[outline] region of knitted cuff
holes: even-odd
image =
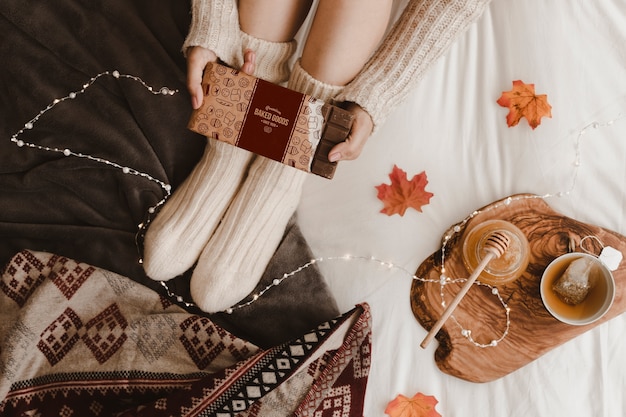
[[[219,59],[231,67],[238,68],[243,64],[242,44],[237,4],[237,0],[192,0],[192,18],[188,35],[183,45],[182,50],[184,55],[191,46],[200,46],[215,52]]]
[[[273,42],[257,38],[241,31],[242,46],[242,50],[250,49],[256,52],[256,67],[254,75],[262,79],[275,83],[284,83],[289,77],[289,61],[296,50],[297,46],[296,40],[285,42]]]
[[[343,91],[344,86],[340,86],[328,84],[316,79],[307,72],[301,65],[299,60],[297,60],[292,70],[288,85],[289,88],[304,94],[306,94],[324,101],[329,101],[335,98],[339,93]]]

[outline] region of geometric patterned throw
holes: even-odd
[[[204,316],[187,312],[148,288],[120,275],[49,253],[22,251],[13,257],[0,279],[0,416],[219,416],[362,416],[363,400],[370,366],[371,346],[370,311],[365,303],[287,343],[264,350],[233,335]]]

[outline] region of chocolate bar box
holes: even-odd
[[[334,174],[337,163],[331,163],[327,157],[330,150],[334,145],[347,139],[354,118],[348,111],[308,95],[302,94],[217,63],[209,63],[204,71],[203,82],[204,99],[202,106],[193,112],[188,125],[189,129],[205,136],[214,138],[304,171],[313,173],[331,179]]]

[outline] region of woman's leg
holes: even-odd
[[[287,42],[293,39],[305,20],[310,10],[313,0],[239,0],[238,5],[240,25],[242,31],[254,37],[271,42]]]
[[[393,0],[320,0],[311,29],[305,44],[301,61],[302,68],[306,70],[312,77],[324,83],[343,86],[350,82],[363,67],[380,42],[388,25]]]
[[[381,40],[389,21],[393,0],[320,0],[304,46],[301,62],[302,67],[317,80],[332,85],[343,86],[350,82],[363,67]],[[242,31],[254,37],[271,42],[287,42],[293,39],[307,17],[313,0],[239,0],[239,18]]]
[[[144,243],[144,269],[149,277],[156,280],[169,280],[187,271],[199,258],[207,242],[213,234],[246,175],[252,156],[250,152],[213,139],[208,139],[207,147],[203,156],[187,179],[174,193],[160,211],[148,229]],[[281,24],[275,10],[276,6],[268,3],[289,3],[306,5],[310,0],[241,0],[245,21],[249,20],[251,13],[262,13],[257,7],[267,4],[263,10],[273,10],[271,26],[272,30],[286,35],[284,40],[274,37],[269,41],[246,32],[247,25],[240,21],[241,31],[241,50],[253,49],[258,57],[254,71],[255,75],[270,82],[279,83],[286,81],[289,75],[288,63],[296,49],[296,44],[291,34],[306,16],[305,11],[295,12],[291,6],[284,9],[288,11]],[[271,17],[263,15],[264,20]]]
[[[257,157],[252,164],[249,175],[235,197],[219,227],[204,249],[192,276],[191,285],[192,297],[198,306],[208,312],[220,311],[238,302],[254,289],[284,234],[285,228],[299,201],[306,173],[265,158]],[[389,17],[391,0],[321,0],[312,25],[311,34],[306,44],[302,61],[297,63],[291,75],[288,86],[295,90],[315,96],[323,100],[330,100],[354,77],[372,53],[383,35]],[[281,39],[294,35],[295,25],[284,32],[268,27],[268,38]],[[263,27],[272,26],[262,24],[253,26],[256,36],[263,36]],[[249,2],[264,10],[259,0],[240,0],[240,7]],[[290,12],[289,16],[299,16],[295,20],[301,22],[302,14]],[[286,0],[268,0],[268,3],[286,3]],[[257,65],[262,64],[263,56],[258,54]],[[242,18],[242,30],[246,31],[244,24]],[[307,61],[311,67],[304,67]]]

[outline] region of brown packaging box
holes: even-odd
[[[189,129],[205,136],[214,138],[304,171],[309,172],[328,178],[332,178],[337,164],[327,160],[328,153],[334,145],[347,139],[352,123],[352,116],[348,111],[315,98],[280,86],[228,67],[215,63],[209,63],[205,69],[203,80],[204,101],[201,107],[193,112],[188,125]]]

